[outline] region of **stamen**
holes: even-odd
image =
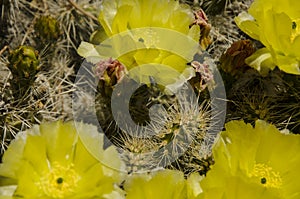
[[[37,183],[38,186],[41,191],[47,196],[53,198],[64,198],[69,196],[73,194],[77,186],[77,184],[80,178],[78,174],[75,171],[72,164],[66,167],[61,166],[57,163],[53,163],[51,169],[48,173],[44,174],[39,183]]]
[[[280,188],[282,184],[282,179],[279,172],[274,171],[273,168],[265,164],[259,163],[260,164],[255,164],[253,169],[249,176],[249,177],[253,178],[258,179],[263,186],[268,187],[276,188]]]

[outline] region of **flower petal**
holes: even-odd
[[[91,125],[82,123],[76,123],[76,130],[80,137],[80,140],[78,144],[79,149],[76,149],[76,155],[75,153],[74,163],[76,163],[76,167],[80,168],[84,168],[89,164],[85,163],[80,163],[80,161],[90,159],[93,163],[94,165],[95,161],[93,158],[94,158],[99,162],[104,165],[113,169],[114,170],[122,170],[123,168],[123,164],[115,147],[113,146],[108,147],[104,150],[104,137],[103,133],[99,133],[96,126]],[[89,153],[86,158],[84,157],[86,153]],[[77,151],[79,156],[77,158]]]
[[[9,147],[8,148],[5,152],[2,158],[2,164],[0,164],[0,176],[8,177],[9,178],[16,179],[16,172],[21,165],[22,157],[23,152],[26,140],[26,133],[24,132],[20,132],[22,133],[17,134],[16,138],[11,142]]]
[[[67,165],[71,163],[73,159],[74,153],[74,148],[76,141],[77,143],[78,136],[73,122],[68,122],[63,124],[60,120],[56,122],[48,123],[44,123],[40,125],[40,131],[41,135],[45,138],[46,142],[47,156],[50,162],[50,163],[59,162],[61,166]]]
[[[267,73],[269,69],[274,69],[276,65],[274,63],[271,52],[266,48],[263,48],[256,51],[256,52],[247,58],[246,57],[245,63],[259,71],[261,71],[262,74],[266,74]]]
[[[235,19],[235,21],[239,28],[244,32],[254,39],[259,40],[260,36],[259,37],[260,32],[258,24],[256,23],[254,18],[249,14],[245,12],[241,12]]]
[[[193,173],[188,177],[187,182],[187,198],[190,199],[196,198],[199,194],[203,192],[203,191],[200,185],[200,181],[204,178],[204,176],[200,176],[199,173]]]
[[[26,144],[24,148],[23,157],[23,159],[29,163],[35,170],[39,175],[42,175],[49,170],[46,153],[46,142],[44,138],[40,136],[27,135]]]
[[[19,170],[17,174],[18,176],[18,186],[15,193],[13,194],[16,196],[27,198],[34,198],[43,194],[39,189],[37,185],[40,179],[40,177],[35,170],[35,168],[27,162],[24,162]]]
[[[178,171],[172,170],[163,170],[155,173],[152,177],[148,175],[144,174],[133,176],[125,183],[125,191],[127,191],[127,199],[154,199],[152,198],[159,199],[179,199],[186,198],[186,183],[183,176],[183,173]]]

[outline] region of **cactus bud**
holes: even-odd
[[[38,18],[34,26],[34,28],[41,40],[45,42],[48,42],[56,40],[59,38],[60,31],[59,24],[56,19],[51,17],[52,16],[40,16],[42,17]]]
[[[221,65],[222,70],[227,73],[231,74],[233,76],[243,73],[250,68],[245,62],[245,59],[251,55],[255,52],[255,49],[253,43],[249,40],[241,40],[233,43],[229,49],[222,55],[220,59]]]
[[[95,74],[100,80],[99,85],[101,90],[102,89],[104,91],[105,95],[106,95],[110,96],[113,86],[119,82],[123,77],[125,73],[125,67],[118,61],[111,58],[110,59],[101,61],[97,63],[95,69],[94,68]]]
[[[20,46],[20,47],[11,52],[8,58],[9,62],[8,67],[9,68],[11,72],[13,77],[10,82],[13,90],[13,94],[18,94],[14,96],[16,97],[22,97],[29,86],[31,85],[35,78],[35,76],[39,70],[39,66],[38,53],[35,49],[30,46]]]
[[[208,19],[205,13],[202,9],[198,9],[200,10],[194,12],[195,19],[191,26],[196,25],[198,25],[200,28],[201,33],[199,43],[203,50],[204,50],[212,43],[211,39],[209,35],[211,29],[211,25],[208,23]]]
[[[29,78],[35,76],[35,75],[38,71],[39,65],[38,54],[36,50],[30,46],[20,46],[20,47],[11,52],[10,53],[9,58],[8,56],[9,63],[8,67],[12,73],[14,78]]]

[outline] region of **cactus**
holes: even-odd
[[[13,92],[13,96],[17,99],[23,97],[30,87],[34,81],[38,72],[40,67],[39,64],[38,54],[33,47],[29,46],[20,46],[20,47],[12,51],[8,57],[9,62],[8,67],[9,68],[11,72],[13,77],[10,81],[12,88]]]
[[[34,28],[38,36],[39,41],[43,41],[41,42],[48,44],[46,43],[54,42],[58,39],[61,33],[61,32],[58,21],[54,18],[50,16],[42,16],[37,19],[35,25],[34,23]]]
[[[294,131],[298,123],[296,118],[299,118],[299,104],[298,106],[299,99],[298,92],[295,86],[297,83],[297,78],[295,79],[284,74],[278,70],[273,71],[264,77],[259,74],[253,69],[249,69],[247,72],[236,80],[231,89],[228,89],[227,95],[229,102],[227,120],[238,119],[243,119],[243,120],[253,124],[258,119],[264,120],[272,123],[280,129],[287,128]],[[291,85],[291,79],[294,79],[293,83]]]

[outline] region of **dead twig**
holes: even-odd
[[[8,45],[5,45],[0,51],[0,57],[5,51],[6,50],[8,49]]]
[[[87,12],[83,9],[77,4],[73,1],[72,0],[68,0],[68,1],[73,7],[86,16],[90,18],[98,23],[98,21],[97,17],[96,17],[93,15]]]

